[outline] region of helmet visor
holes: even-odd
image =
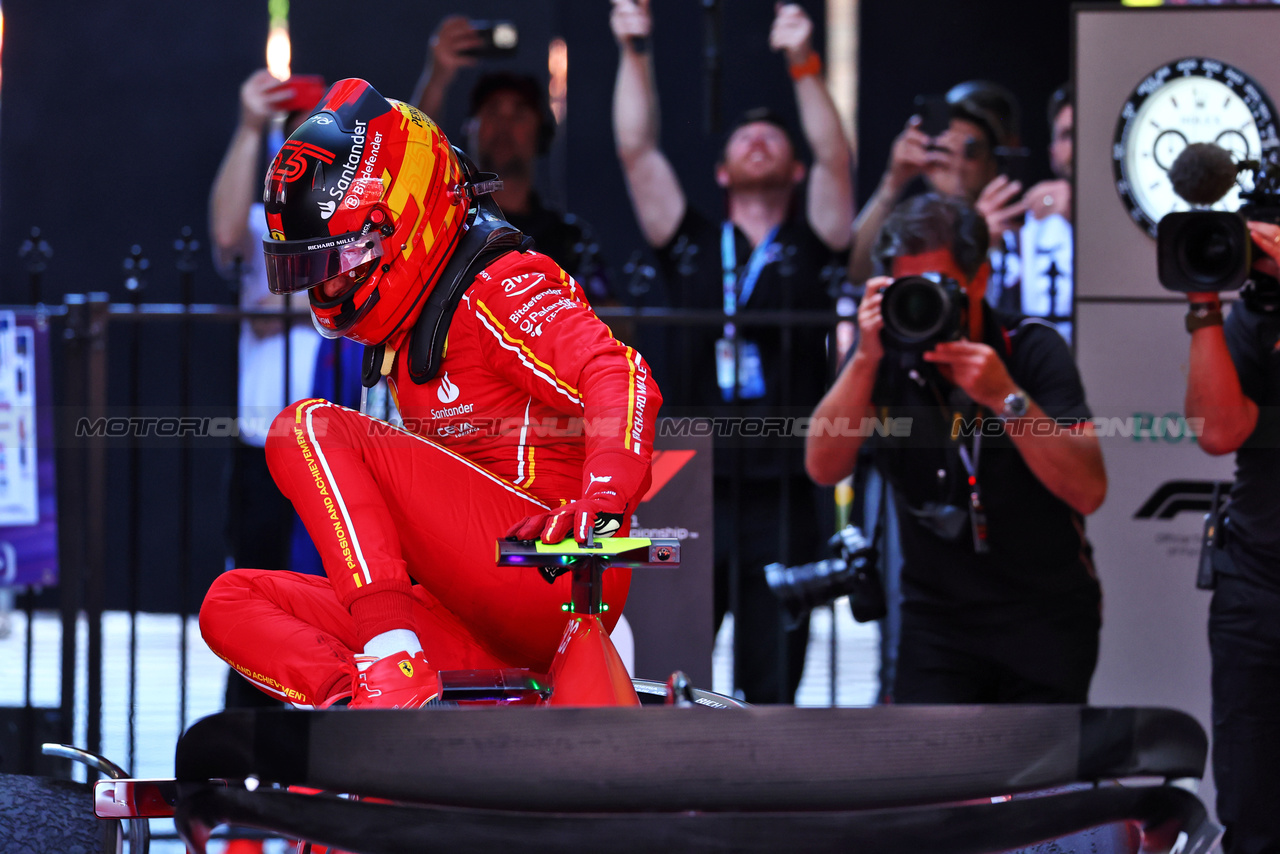
[[[268,237],[263,240],[265,266],[269,290],[276,294],[296,293],[316,287],[327,281],[363,268],[348,283],[344,283],[344,290],[348,290],[363,280],[369,268],[383,256],[382,235],[375,230],[368,233],[352,232],[342,235],[306,240],[282,241]],[[336,292],[326,295],[327,301],[340,296]]]

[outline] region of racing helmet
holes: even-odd
[[[335,82],[312,113],[285,142],[267,172],[263,193],[269,235],[263,239],[268,288],[278,295],[307,290],[315,327],[326,338],[346,337],[367,345],[383,344],[412,325],[464,231],[470,208],[465,175],[457,154],[435,123],[415,107],[381,96],[368,82],[353,78]]]

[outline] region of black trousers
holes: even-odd
[[[227,546],[235,568],[289,569],[294,516],[292,504],[277,488],[267,466],[264,449],[237,441],[233,449],[228,491]],[[279,707],[281,703],[265,694],[235,672],[229,671],[225,697],[225,708],[246,708]]]
[[[821,506],[819,492],[806,477],[795,476],[767,481],[741,479],[735,498],[732,478],[715,478],[715,624],[717,628],[730,608],[730,560],[735,547],[738,553],[738,606],[734,618],[734,685],[749,703],[792,703],[802,675],[809,634],[808,616],[793,628],[788,628],[784,610],[766,583],[763,567],[771,562],[803,563],[825,556],[825,543],[830,534],[830,508]]]
[[[228,505],[226,535],[229,552],[236,568],[289,569],[294,515],[292,505],[278,489],[270,473],[263,448],[237,442],[233,449],[228,492]]]
[[[1226,828],[1223,847],[1226,854],[1260,854],[1280,851],[1280,594],[1243,579],[1219,573],[1210,609],[1209,633],[1212,667],[1213,766],[1217,791],[1217,815]]]
[[[892,699],[896,703],[984,704],[997,703],[1087,703],[1089,685],[1097,660],[1100,619],[1088,604],[1066,603],[1061,614],[1046,618],[983,627],[961,626],[940,617],[903,612]]]

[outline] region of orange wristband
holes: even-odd
[[[807,59],[803,63],[789,65],[789,73],[794,82],[809,76],[816,76],[822,74],[823,66],[821,58],[816,51],[811,51]]]

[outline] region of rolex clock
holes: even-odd
[[[1236,161],[1263,160],[1276,152],[1278,144],[1275,109],[1265,90],[1243,71],[1212,58],[1190,57],[1174,61],[1153,71],[1137,86],[1125,104],[1116,127],[1113,149],[1113,166],[1117,189],[1133,220],[1154,238],[1158,221],[1167,213],[1191,208],[1174,191],[1167,174],[1177,156],[1190,143],[1214,143],[1226,149]],[[1240,204],[1240,182],[1212,207],[1217,210],[1236,210]]]

